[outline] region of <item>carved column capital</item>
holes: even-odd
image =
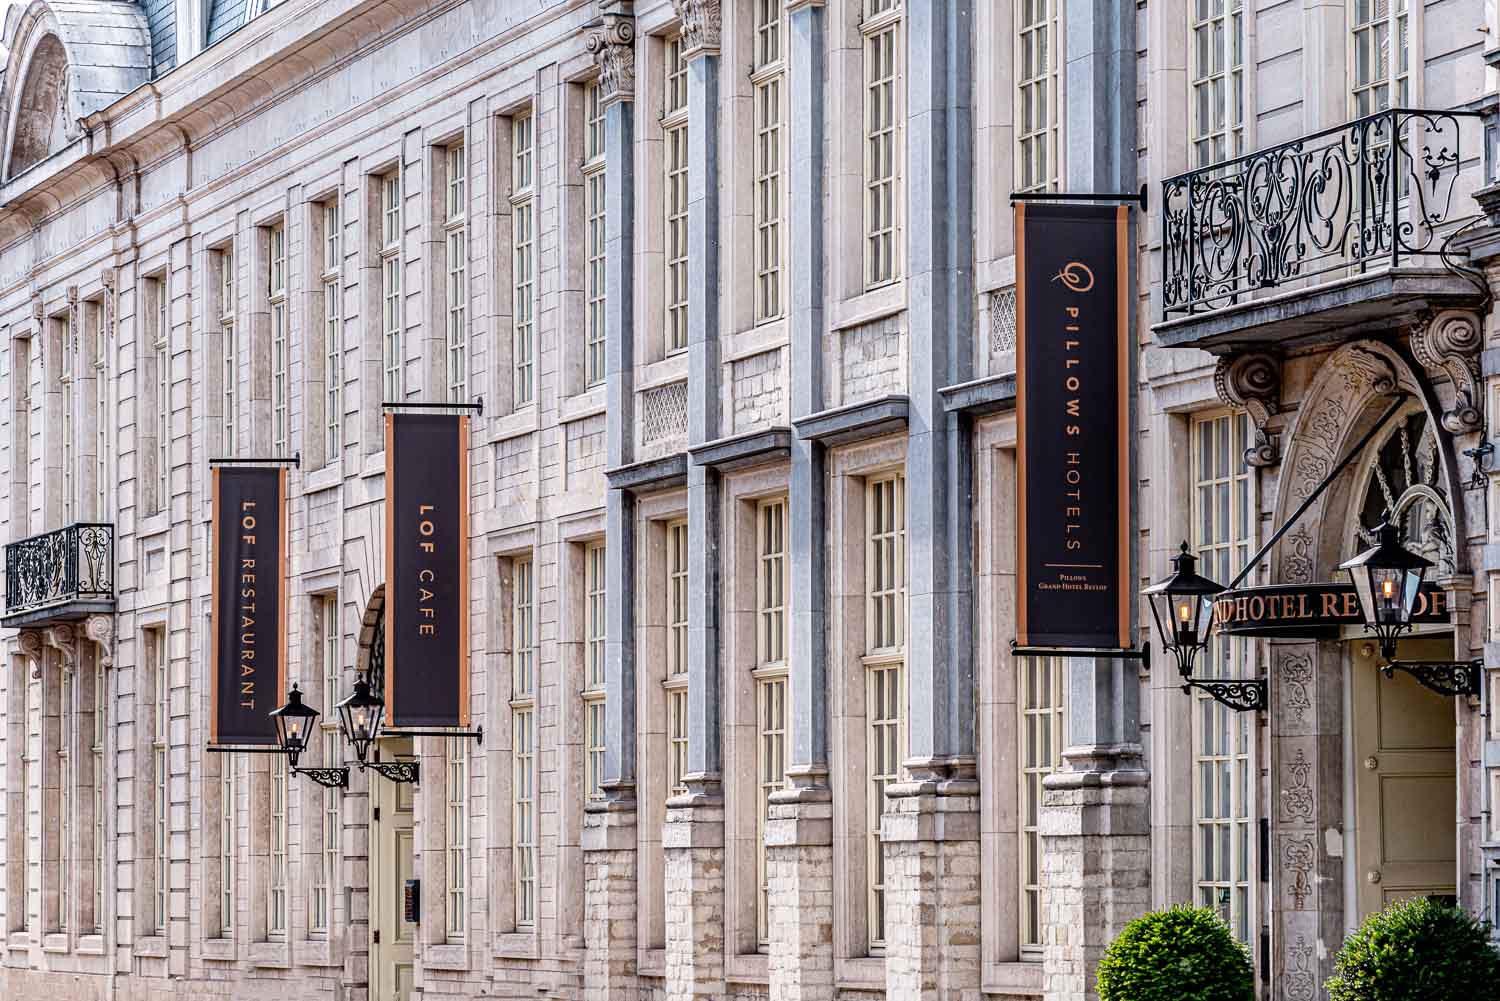
[[[85,619],[83,625],[83,634],[97,645],[99,662],[104,668],[113,667],[114,620],[112,615],[95,614]]]
[[[718,55],[721,43],[722,16],[720,0],[672,0],[681,22],[685,58],[691,59],[701,55]]]
[[[1450,309],[1434,313],[1424,313],[1411,325],[1410,342],[1413,355],[1431,375],[1445,374],[1453,386],[1453,404],[1442,413],[1441,424],[1452,435],[1476,431],[1484,423],[1480,407],[1478,355],[1483,341],[1478,315],[1466,310]]]
[[[604,14],[602,26],[586,39],[586,48],[593,56],[600,73],[601,104],[606,105],[620,100],[633,101],[635,90],[635,26],[633,17],[617,14]]]
[[[115,283],[116,273],[114,267],[105,267],[101,269],[100,276],[101,282],[106,289],[113,291],[115,287]]]
[[[1254,467],[1274,466],[1280,462],[1278,438],[1266,429],[1270,418],[1278,413],[1281,381],[1281,362],[1272,354],[1261,352],[1249,352],[1232,357],[1219,357],[1214,377],[1217,395],[1227,405],[1246,410],[1256,430],[1254,443],[1244,453],[1244,463]]]

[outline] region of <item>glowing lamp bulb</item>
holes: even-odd
[[[1178,605],[1179,618],[1181,622],[1186,623],[1190,620],[1191,612],[1191,604],[1184,602]]]
[[[1393,578],[1386,578],[1381,582],[1382,597],[1388,601],[1393,599],[1395,591],[1395,583]]]

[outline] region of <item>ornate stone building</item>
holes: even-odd
[[[1489,403],[1500,405],[1491,267],[1500,255],[1493,161],[1495,15],[1483,3],[979,0],[29,0],[8,9],[0,106],[0,510],[7,547],[0,704],[0,997],[672,1000],[1084,999],[1102,947],[1136,913],[1184,900],[1216,907],[1251,951],[1262,998],[1313,1001],[1344,934],[1388,898],[1435,892],[1490,916],[1500,909],[1500,731],[1488,695],[1437,696],[1401,671],[1386,679],[1363,629],[1214,641],[1203,674],[1268,684],[1268,710],[1235,712],[1165,662],[1015,656],[1015,253],[1011,191],[1148,192],[1135,221],[1136,578],[1159,579],[1181,540],[1227,585],[1283,526],[1246,585],[1328,582],[1387,509],[1434,567],[1452,614],[1403,641],[1402,658],[1460,660],[1494,653],[1500,460],[1487,448]],[[318,787],[270,755],[208,753],[211,458],[290,456],[290,670],[325,724],[305,763],[336,764],[347,754],[328,711],[361,674],[384,670],[384,402],[480,402],[469,453],[471,714],[484,740],[387,739],[380,755],[421,765],[415,785],[355,770],[347,791]]]

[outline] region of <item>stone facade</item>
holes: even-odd
[[[1175,174],[1345,124],[1372,94],[1346,59],[1368,30],[1339,5],[1246,4],[1239,25],[1199,23],[1188,0],[1045,5],[1040,22],[991,0],[287,0],[267,4],[28,0],[7,11],[0,113],[0,512],[9,576],[51,586],[40,540],[71,526],[108,528],[108,550],[79,548],[92,585],[41,601],[8,594],[0,686],[0,997],[428,1001],[545,995],[567,1001],[1087,1001],[1102,949],[1139,912],[1184,901],[1214,905],[1253,953],[1261,999],[1315,1001],[1341,939],[1398,880],[1361,839],[1371,830],[1364,699],[1403,698],[1428,722],[1452,709],[1452,783],[1428,791],[1457,817],[1435,880],[1476,913],[1500,897],[1500,715],[1468,696],[1437,704],[1374,679],[1362,634],[1234,644],[1216,665],[1270,685],[1268,713],[1228,714],[1165,661],[1016,656],[1016,254],[1008,196],[1017,186],[1150,195],[1133,218],[1133,578],[1158,579],[1184,536],[1232,576],[1351,451],[1349,469],[1249,571],[1250,584],[1328,581],[1382,504],[1409,518],[1454,612],[1427,636],[1459,659],[1497,654],[1500,466],[1482,451],[1490,402],[1500,406],[1500,326],[1469,279],[1433,261],[1302,273],[1190,311],[1174,307]],[[211,459],[297,455],[288,479],[290,673],[324,715],[376,658],[386,576],[382,403],[481,400],[469,447],[471,716],[486,734],[461,760],[441,737],[384,746],[419,762],[422,782],[398,788],[365,771],[334,797],[300,776],[281,788],[271,756],[209,752]],[[1495,110],[1483,43],[1500,25],[1478,0],[1410,6],[1410,104]],[[1500,286],[1500,203],[1471,118],[1440,238],[1489,211],[1447,248]],[[1242,32],[1239,89],[1196,74],[1196,43]],[[1246,95],[1214,135],[1195,124],[1202,93]],[[420,881],[416,923],[396,910],[407,878]],[[1374,428],[1391,394],[1405,394],[1396,425]],[[1203,500],[1221,490],[1238,517],[1217,520]],[[1057,65],[1022,66],[1028,45]]]

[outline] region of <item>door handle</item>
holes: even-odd
[[[1365,758],[1363,763],[1365,768],[1368,770],[1373,771],[1377,770],[1379,766],[1379,760],[1377,756],[1372,755]]]
[[[1372,869],[1367,872],[1366,876],[1367,882],[1373,885],[1379,885],[1382,879],[1382,874],[1380,870],[1376,869]]]

